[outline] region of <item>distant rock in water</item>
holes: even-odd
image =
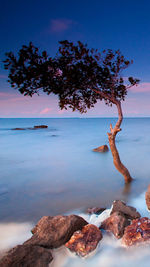
[[[32,266],[43,267],[47,267],[49,264],[53,259],[51,252],[49,249],[38,246],[26,245],[19,245],[9,251],[0,261],[0,266],[3,267],[19,267],[24,266],[28,267]]]
[[[92,224],[88,224],[83,227],[82,230],[77,231],[73,234],[71,238],[65,245],[68,248],[73,252],[74,252],[78,255],[84,257],[94,250],[95,250],[99,242],[102,238],[102,234],[99,228],[96,226]]]
[[[99,147],[92,150],[95,152],[107,152],[109,149],[107,145],[101,145],[103,146],[99,146]]]
[[[24,128],[14,128],[11,130],[27,130]]]
[[[75,231],[82,229],[83,226],[87,224],[87,222],[81,217],[76,215],[72,215],[66,216],[59,215],[57,216],[52,217],[50,216],[46,216],[42,217],[35,227],[32,230],[33,236],[23,244],[26,244],[35,245],[50,248],[55,248],[59,247],[67,242],[71,237]]]
[[[34,126],[34,130],[35,129],[48,128],[48,126],[46,125],[36,125],[38,126]]]
[[[46,125],[37,125],[37,126],[25,128],[14,128],[11,130],[32,130],[41,129],[45,129],[49,127]]]
[[[147,207],[150,212],[150,185],[149,185],[147,190],[145,194],[145,198]]]
[[[132,221],[131,225],[127,226],[125,229],[125,231],[122,239],[122,243],[127,246],[138,245],[142,243],[143,242],[150,242],[150,219],[146,217],[141,218],[137,219],[136,219]]]

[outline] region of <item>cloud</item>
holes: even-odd
[[[0,92],[0,97],[12,97],[14,95],[12,93],[2,92]]]
[[[141,93],[150,92],[150,82],[146,82],[144,83],[140,83],[139,85],[131,87],[129,90],[134,93]]]
[[[64,108],[63,110],[58,110],[58,114],[63,114],[67,112]]]
[[[111,109],[105,105],[103,101],[97,103],[94,108],[91,108],[87,113],[82,115],[78,112],[72,112],[71,109],[65,110],[60,110],[58,104],[58,97],[54,95],[48,96],[43,93],[39,96],[35,95],[31,98],[32,97],[25,97],[14,90],[14,91],[10,92],[6,91],[0,92],[0,117],[43,117],[74,117],[80,116],[81,117],[108,117],[117,116],[117,110],[114,104]],[[150,83],[143,82],[137,87],[130,88],[129,92],[125,101],[122,102],[123,114],[130,117],[145,116],[150,116],[150,110],[149,99],[148,95],[150,92]]]
[[[40,110],[40,114],[47,114],[51,112],[52,110],[52,108],[47,108],[43,109],[41,112]]]
[[[63,32],[69,29],[73,23],[73,21],[68,19],[53,19],[51,20],[51,24],[50,31],[53,33],[58,33]]]
[[[18,102],[23,101],[23,102],[28,99],[30,98],[28,97],[29,98],[25,97],[27,98],[24,97],[20,94],[16,95],[14,91],[14,93],[4,92],[0,92],[0,100],[4,101],[8,101],[8,100],[12,102],[15,102],[13,101],[17,102],[18,100]]]

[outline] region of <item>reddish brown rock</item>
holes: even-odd
[[[132,224],[126,227],[125,230],[122,240],[122,243],[127,246],[130,246],[140,244],[145,241],[150,242],[150,219],[146,217],[144,217],[142,218],[136,219],[132,221]]]
[[[98,147],[92,150],[95,152],[107,152],[109,149],[107,145],[103,145]]]
[[[102,223],[100,228],[111,232],[115,235],[115,237],[119,239],[120,238],[123,236],[125,227],[130,223],[129,221],[122,213],[118,212],[114,212],[110,217],[103,221],[103,223]]]
[[[66,244],[65,246],[71,250],[71,251],[76,253],[78,255],[83,257],[87,255],[94,250],[95,250],[98,244],[98,243],[102,238],[102,234],[98,227],[94,226],[96,225],[89,224],[85,226],[84,226],[82,230],[80,231],[76,231],[71,238]]]
[[[111,213],[112,214],[117,211],[122,213],[128,218],[132,220],[133,219],[140,218],[141,216],[139,212],[137,212],[135,208],[130,206],[127,206],[123,201],[119,200],[115,200],[113,203],[113,207]]]
[[[34,129],[44,128],[48,128],[48,126],[46,125],[36,125],[38,126],[34,126]]]
[[[53,258],[50,250],[42,247],[29,245],[20,245],[10,250],[0,261],[0,266],[3,267],[35,267],[33,266],[40,267],[48,267]]]
[[[88,208],[87,211],[88,214],[99,214],[103,212],[106,208],[102,208],[95,207],[91,208]]]
[[[145,196],[146,204],[149,211],[150,209],[150,186],[149,184],[146,194],[145,192]]]
[[[23,244],[28,244],[37,245],[49,248],[56,248],[66,243],[71,237],[75,231],[82,229],[83,226],[87,224],[87,223],[84,219],[79,216],[75,215],[65,216],[58,215],[53,217],[49,216],[45,216],[41,218],[37,225],[32,229],[33,236],[27,241]]]

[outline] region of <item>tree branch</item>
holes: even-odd
[[[114,97],[110,96],[107,94],[99,90],[92,88],[90,88],[90,89],[98,94],[103,98],[108,100],[114,104],[118,105],[117,104],[117,101]]]
[[[129,89],[134,86],[138,84],[136,84],[132,85],[126,86],[126,89]]]

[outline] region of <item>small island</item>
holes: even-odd
[[[31,130],[42,129],[46,129],[49,127],[46,125],[36,125],[38,126],[34,126],[32,129],[31,127],[25,128],[14,128],[11,130]]]

